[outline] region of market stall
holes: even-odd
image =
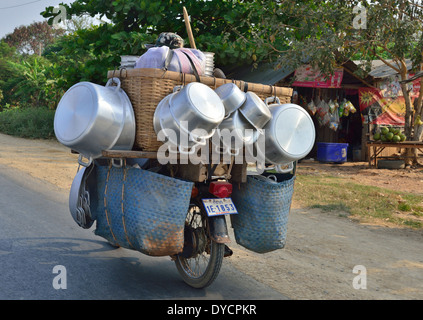
[[[348,160],[361,161],[365,160],[366,146],[366,128],[363,123],[359,107],[359,88],[371,86],[372,79],[368,77],[364,79],[357,77],[354,73],[357,67],[351,60],[339,68],[331,76],[326,77],[318,70],[308,65],[299,68],[281,81],[279,85],[286,85],[290,83],[294,90],[294,100],[311,114],[316,128],[316,144],[309,156],[320,161],[341,163]],[[325,153],[328,149],[330,153]],[[332,153],[333,149],[336,154]]]

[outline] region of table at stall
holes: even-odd
[[[394,143],[392,142],[367,142],[367,147],[369,163],[369,166],[377,166],[377,159],[384,158],[393,158],[391,157],[385,157],[379,156],[383,150],[387,147],[406,149],[416,149],[423,153],[423,142],[415,141],[405,141],[403,142]],[[405,156],[401,156],[401,158],[408,158]]]

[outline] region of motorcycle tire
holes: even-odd
[[[198,210],[197,217],[197,223],[194,223],[194,220],[189,211],[188,213],[186,221],[186,228],[191,228],[192,230],[196,230],[196,234],[200,234],[201,240],[195,243],[202,241],[206,244],[190,257],[185,257],[181,254],[177,254],[175,261],[176,266],[179,273],[185,283],[194,288],[204,288],[210,285],[215,280],[219,273],[221,268],[225,251],[225,245],[221,243],[217,243],[208,237],[207,224],[207,218],[198,206],[195,206],[195,208],[191,207],[190,211]]]

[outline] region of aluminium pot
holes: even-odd
[[[170,106],[169,101],[176,92],[165,97],[156,108],[153,119],[153,124],[155,132],[161,141],[167,140],[171,148],[171,152],[189,153],[190,154],[195,152],[197,146],[202,146],[206,145],[206,140],[212,136],[215,132],[215,128],[211,133],[208,133],[204,130],[197,128],[190,132],[188,130],[186,122],[178,123],[170,111]]]
[[[64,94],[59,103],[54,118],[54,128],[55,134],[59,142],[68,147],[80,153],[79,164],[87,166],[92,163],[93,159],[100,158],[103,150],[131,150],[135,140],[135,119],[133,109],[129,99],[125,92],[120,87],[120,81],[117,77],[109,80],[105,86],[98,85],[90,82],[81,82],[73,86]],[[88,162],[82,161],[82,157],[88,158]],[[113,86],[112,83],[117,83],[117,86]]]
[[[259,134],[256,128],[249,123],[242,115],[238,109],[233,112],[227,118],[222,121],[217,130],[216,133],[218,136],[218,140],[223,146],[224,151],[231,154],[236,155],[239,153],[239,149],[241,149],[246,145],[253,144],[257,141]]]
[[[268,123],[272,116],[270,112],[269,108],[265,102],[256,94],[254,92],[248,91],[246,94],[246,99],[242,106],[238,108],[242,114],[261,134],[263,133],[262,128]]]
[[[215,89],[215,91],[221,99],[225,108],[225,117],[227,117],[236,110],[244,103],[246,99],[246,95],[236,84],[232,83],[227,83],[222,85]]]
[[[206,85],[198,82],[193,82],[181,88],[175,88],[177,91],[171,96],[169,101],[171,114],[181,127],[182,122],[186,123],[188,132],[192,132],[196,129],[202,129],[211,134],[223,120],[225,115],[225,109],[221,100],[215,91]]]
[[[300,106],[292,103],[286,104],[280,104],[276,97],[276,103],[268,106],[272,115],[272,119],[264,126],[265,134],[265,148],[264,152],[266,161],[276,165],[287,164],[302,159],[310,152],[314,145],[315,139],[315,128],[312,119],[306,110]]]

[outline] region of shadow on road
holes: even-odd
[[[136,251],[114,247],[104,240],[71,238],[67,237],[35,237],[25,238],[6,239],[0,243],[1,268],[0,281],[1,285],[0,294],[0,299],[63,299],[67,300],[82,299],[215,299],[286,299],[282,295],[229,266],[223,266],[220,274],[217,279],[210,287],[203,289],[194,289],[186,285],[180,277],[170,257],[151,257]],[[55,289],[52,283],[62,276],[66,276],[66,289]],[[54,271],[55,266],[63,266],[66,273]]]

